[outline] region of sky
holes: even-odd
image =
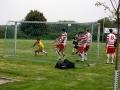
[[[61,20],[71,20],[76,21],[81,23],[85,22],[89,22],[96,21],[99,19],[104,18],[102,17],[108,16],[105,13],[103,8],[101,7],[96,7],[95,4],[97,0],[0,0],[0,12],[1,10],[0,17],[0,25],[6,24],[9,20],[19,21],[24,19],[28,12],[30,12],[30,10],[37,10],[43,13],[45,17],[46,17],[48,22],[55,22]]]

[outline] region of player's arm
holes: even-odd
[[[67,37],[63,37],[62,42],[63,44],[64,42],[66,38]]]
[[[78,44],[81,40],[82,40],[80,35],[77,39]]]
[[[116,38],[114,45],[114,47],[117,47],[117,40]]]
[[[56,39],[52,42],[52,45],[56,45],[58,42],[58,38]]]
[[[109,36],[107,34],[107,39],[105,43],[106,43],[105,46],[106,48],[109,40]]]
[[[37,43],[36,41],[33,45],[33,47],[35,47]]]

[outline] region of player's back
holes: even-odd
[[[87,32],[85,35],[85,39],[87,44],[90,44],[91,43],[91,39],[92,39],[91,33]]]
[[[40,40],[37,45],[38,45],[39,48],[44,48],[44,45],[41,40]]]
[[[80,35],[79,40],[79,45],[84,45],[86,41],[86,39],[85,35]]]
[[[65,31],[63,34],[62,32],[61,39],[63,44],[66,45],[67,41],[67,33]]]
[[[107,45],[109,46],[113,46],[116,40],[116,36],[112,33],[111,33],[107,35]]]

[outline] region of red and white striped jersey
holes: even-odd
[[[112,33],[111,33],[107,35],[107,46],[112,46],[113,48],[115,41],[116,43],[116,36]]]
[[[86,41],[86,39],[85,35],[80,35],[79,40],[79,45],[82,46],[80,45],[84,46]]]
[[[81,35],[80,38],[81,41],[84,42],[86,41],[86,39],[85,35]]]
[[[65,46],[67,42],[67,33],[65,32],[63,33],[62,34],[60,38],[61,40],[61,44],[62,42]]]
[[[92,38],[91,33],[88,32],[84,35],[85,39],[86,45],[90,45],[92,40]]]

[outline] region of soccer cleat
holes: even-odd
[[[80,62],[83,63],[85,62],[81,60]]]
[[[110,63],[109,59],[107,59],[106,64],[109,64]]]
[[[81,62],[84,62],[85,61],[83,57],[81,60]]]
[[[63,59],[59,56],[58,59],[58,61]]]
[[[112,65],[114,63],[112,59],[111,62]]]

